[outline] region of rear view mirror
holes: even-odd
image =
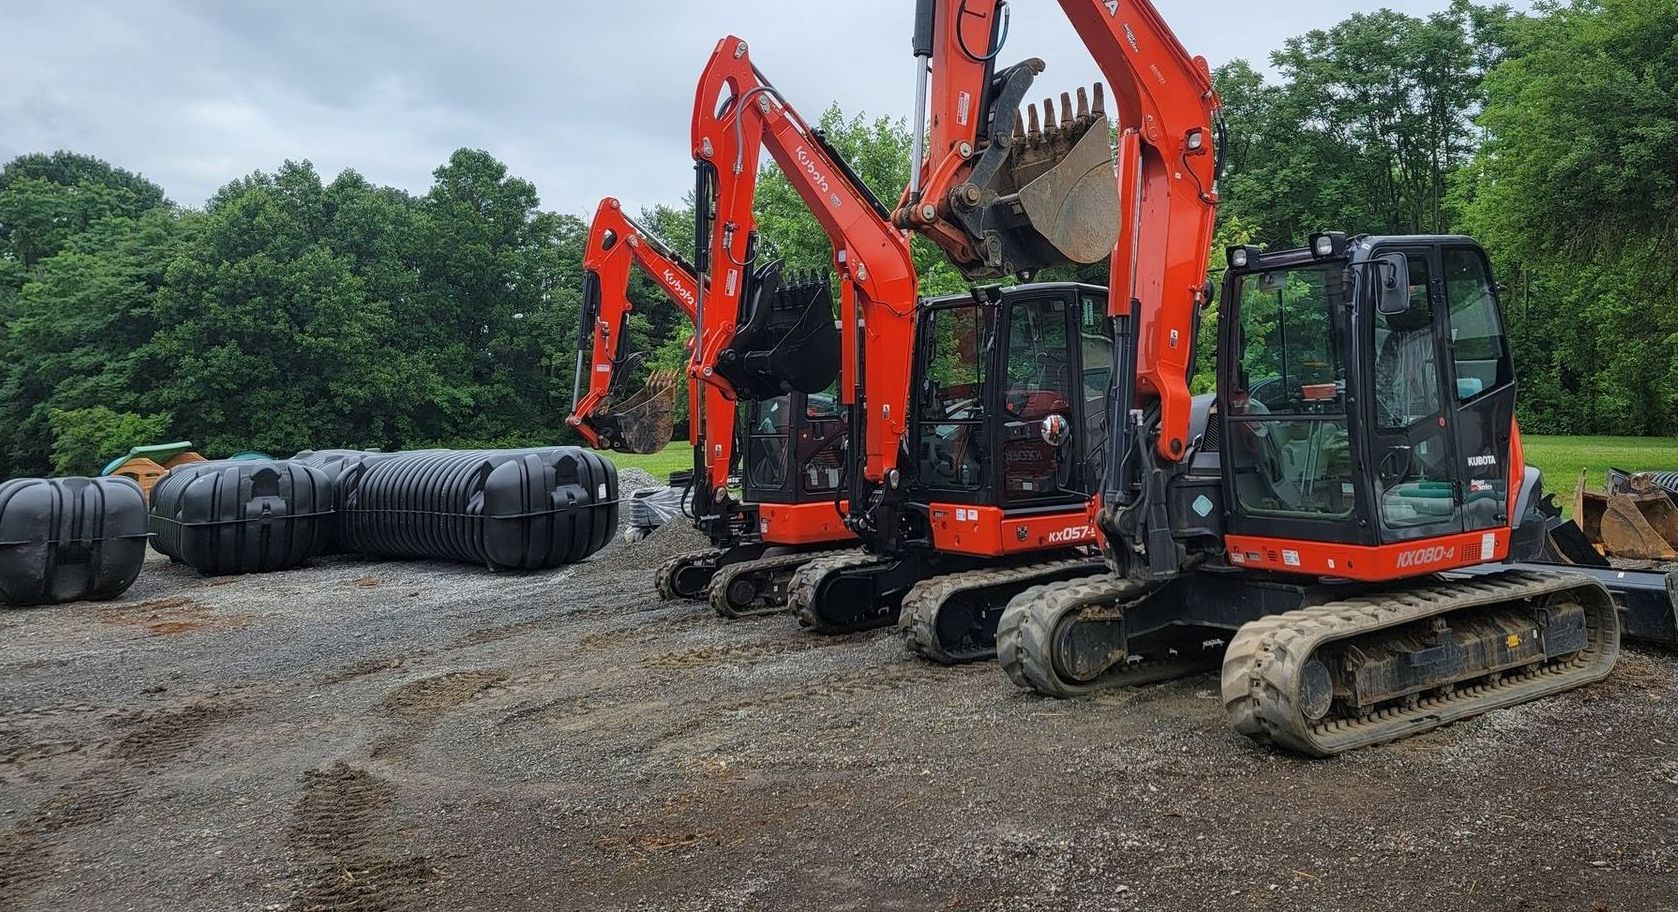
[[[1411,306],[1410,282],[1407,257],[1401,253],[1393,252],[1376,257],[1374,270],[1376,283],[1378,312],[1391,317],[1406,312]]]

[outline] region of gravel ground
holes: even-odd
[[[724,623],[697,605],[657,603],[650,573],[665,556],[699,545],[688,529],[669,529],[563,572],[503,576],[467,568],[335,558],[298,571],[212,581],[157,559],[121,602],[0,613],[0,910],[794,909],[1297,910],[1678,910],[1678,663],[1670,653],[1630,651],[1607,683],[1334,761],[1303,761],[1257,748],[1227,731],[1213,675],[1079,702],[1044,701],[1009,686],[992,663],[950,670],[912,662],[891,634],[817,639],[784,617]]]

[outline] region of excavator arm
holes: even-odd
[[[572,413],[567,420],[593,447],[641,453],[656,452],[670,442],[676,377],[656,373],[642,390],[625,399],[619,394],[633,355],[625,350],[626,323],[633,307],[627,293],[633,266],[639,266],[692,321],[701,287],[692,265],[624,213],[618,200],[609,197],[601,200],[591,225],[584,257],[584,294],[580,319]]]
[[[932,73],[930,146],[925,161],[915,161],[916,179],[895,219],[932,237],[970,276],[986,267],[1019,273],[1062,262],[1089,262],[1092,251],[1104,244],[1110,258],[1109,305],[1116,345],[1109,419],[1110,444],[1098,520],[1110,544],[1123,540],[1131,554],[1170,571],[1169,522],[1164,515],[1164,472],[1189,455],[1192,402],[1189,384],[1200,312],[1208,300],[1207,262],[1217,211],[1215,132],[1219,103],[1205,59],[1188,54],[1149,0],[1060,0],[1060,6],[1107,79],[1116,113],[1115,154],[1105,159],[1107,124],[1102,86],[1096,85],[1094,105],[1062,95],[1060,118],[1046,98],[1041,121],[1031,108],[1022,127],[1016,108],[1043,63],[1034,59],[999,71],[994,67],[1007,0],[918,0],[915,55]]]
[[[730,35],[719,42],[698,84],[693,126],[693,149],[698,175],[696,206],[700,273],[710,277],[698,308],[699,342],[689,369],[695,381],[728,397],[739,397],[755,384],[786,383],[822,345],[815,341],[815,308],[807,306],[798,330],[769,334],[777,352],[764,352],[759,341],[743,347],[739,338],[769,306],[756,265],[757,241],[752,207],[761,151],[766,149],[827,233],[834,247],[833,265],[840,291],[838,360],[841,402],[848,408],[852,440],[862,444],[861,478],[852,477],[852,504],[858,504],[859,485],[881,486],[892,478],[905,428],[918,285],[906,235],[890,223],[889,215],[819,135],[753,65],[746,42]],[[831,312],[819,315],[831,327]]]
[[[918,0],[914,46],[917,59],[916,151],[910,186],[893,217],[898,225],[920,231],[939,245],[970,280],[1012,275],[1028,279],[1042,268],[1066,264],[1093,264],[1109,256],[1116,238],[1117,206],[1112,177],[1113,158],[1101,84],[1094,87],[1094,103],[1084,89],[1061,95],[1058,117],[1053,98],[1043,98],[1040,120],[1037,106],[1021,109],[1046,64],[1038,58],[1003,67],[995,66],[1007,33],[1007,0]],[[928,154],[923,157],[917,139],[928,135]],[[928,66],[931,78],[930,123],[926,91]]]

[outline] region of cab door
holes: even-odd
[[[1394,543],[1461,532],[1464,528],[1460,468],[1453,423],[1456,416],[1454,391],[1450,387],[1448,337],[1438,249],[1430,246],[1387,248],[1378,253],[1402,252],[1409,263],[1410,307],[1400,314],[1381,314],[1372,296],[1363,299],[1361,337],[1369,346],[1366,373],[1369,463],[1373,470],[1374,511],[1382,543]]]
[[[1000,355],[997,412],[1003,419],[995,424],[999,438],[993,451],[999,454],[1001,505],[1006,508],[1082,503],[1085,499],[1078,439],[1082,437],[1082,348],[1080,299],[1074,286],[1022,287],[1005,292],[1001,331],[1004,341]]]
[[[1516,398],[1516,381],[1488,259],[1479,247],[1465,241],[1441,246],[1440,254],[1450,381],[1447,386],[1458,453],[1465,527],[1469,532],[1496,528],[1508,525],[1508,490],[1512,473],[1521,469],[1508,464]]]

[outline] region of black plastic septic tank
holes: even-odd
[[[604,547],[615,533],[618,521],[618,481],[615,466],[597,453],[572,447],[523,450],[431,451],[396,454],[364,462],[340,474],[339,544],[345,549],[372,556],[443,559],[484,565],[494,569],[546,569],[581,560]]]
[[[16,479],[0,482],[0,606],[18,607],[115,598],[127,590],[138,576],[146,554],[146,504],[141,488],[130,479],[117,477],[93,478],[74,477],[54,479]]]
[[[176,468],[158,482],[152,493],[151,524],[156,550],[207,575],[245,574],[290,569],[331,550],[334,512],[333,485],[326,472],[315,467],[279,460],[197,462]]]

